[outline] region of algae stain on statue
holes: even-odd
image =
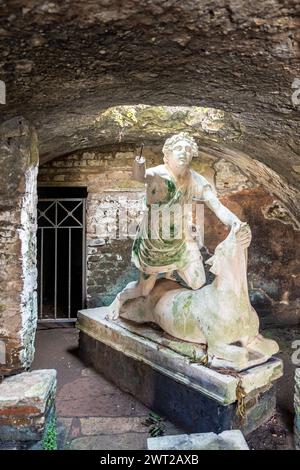
[[[177,337],[184,338],[188,336],[193,336],[193,334],[197,328],[197,321],[193,316],[191,312],[192,302],[192,293],[187,296],[182,298],[180,293],[175,296],[174,301],[172,307],[172,313],[174,320],[174,328],[177,333]]]

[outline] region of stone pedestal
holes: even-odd
[[[0,442],[9,444],[18,447],[19,442],[28,443],[40,441],[44,438],[47,431],[47,425],[55,416],[56,370],[38,370],[31,372],[26,372],[4,379],[0,386]]]
[[[107,311],[106,307],[84,310],[78,313],[77,326],[80,330],[80,353],[83,360],[89,364],[122,389],[132,394],[151,409],[161,414],[188,432],[212,432],[219,433],[225,430],[240,428],[247,435],[271,417],[274,412],[276,403],[274,382],[282,375],[282,362],[274,357],[266,363],[238,373],[230,371],[213,369],[204,366],[199,362],[204,358],[204,353],[200,346],[192,343],[185,343],[166,336],[163,332],[146,325],[138,325],[119,319],[115,323],[106,319]],[[243,419],[237,412],[237,397],[241,397],[241,392],[246,395],[243,401],[244,415]]]
[[[153,438],[148,438],[147,443],[148,450],[228,450],[250,450],[243,435],[240,430],[232,430],[230,431],[225,431],[219,434],[211,433],[206,433],[185,435],[165,436]]]
[[[300,450],[300,368],[295,369],[295,384],[294,405],[295,409],[294,428],[294,440],[295,448],[296,450]]]

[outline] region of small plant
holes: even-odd
[[[42,449],[45,450],[57,450],[57,440],[56,423],[56,419],[55,415],[53,415],[46,426],[46,428],[42,442]]]
[[[145,422],[145,424],[149,426],[149,435],[152,437],[156,437],[161,436],[164,434],[165,430],[165,425],[162,418],[157,414],[153,412],[150,412],[148,417]]]

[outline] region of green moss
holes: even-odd
[[[35,166],[36,165],[38,164],[39,160],[38,143],[38,139],[37,134],[34,130],[32,133],[32,137],[30,145],[30,163]]]
[[[179,293],[175,298],[173,303],[172,312],[174,319],[174,326],[178,332],[181,336],[192,335],[197,327],[197,323],[195,319],[192,314],[191,310],[193,294],[192,293],[187,295]]]
[[[57,450],[57,439],[56,422],[56,418],[54,414],[53,414],[49,420],[49,422],[47,423],[42,442],[42,449],[45,450]]]
[[[196,362],[197,361],[201,361],[205,355],[205,353],[200,347],[190,343],[182,341],[183,342],[177,341],[170,341],[168,345],[168,347],[177,352],[187,357]]]
[[[160,106],[156,106],[154,107],[147,107],[143,109],[139,110],[139,120],[148,124],[148,125],[152,123],[153,125],[157,125],[157,121],[166,121],[170,119],[170,111],[168,111],[166,107]]]
[[[127,127],[131,127],[137,124],[136,110],[134,106],[119,106],[110,108],[105,111],[101,115],[97,120],[99,122],[109,120],[116,124],[122,128]]]

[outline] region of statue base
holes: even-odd
[[[76,325],[80,332],[80,354],[82,359],[123,390],[130,393],[152,410],[164,416],[187,432],[213,432],[218,433],[227,430],[239,428],[247,435],[268,420],[274,413],[276,404],[275,389],[275,381],[282,376],[282,361],[276,358],[271,358],[265,363],[240,372],[230,370],[207,367],[201,363],[205,358],[206,354],[201,345],[180,341],[169,336],[155,326],[147,325],[140,325],[120,319],[114,322],[107,319],[108,307],[101,307],[79,311]]]

